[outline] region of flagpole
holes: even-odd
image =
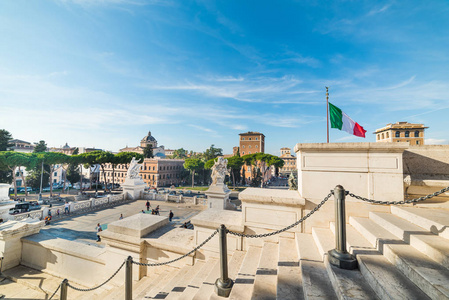
[[[326,105],[327,117],[326,121],[327,127],[327,143],[329,143],[329,106],[328,97],[329,99],[328,87],[326,87]]]

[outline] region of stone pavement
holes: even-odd
[[[101,247],[104,245],[96,242],[96,226],[98,222],[105,228],[110,223],[119,219],[121,213],[124,218],[140,213],[143,209],[146,213],[146,200],[136,200],[138,201],[127,202],[113,207],[109,207],[104,209],[71,216],[62,220],[58,220],[52,221],[50,225],[45,226],[41,231],[41,234],[50,235],[56,237],[80,242]],[[154,208],[158,205],[160,206],[160,215],[168,217],[169,211],[172,210],[174,215],[172,226],[177,227],[181,226],[184,222],[189,221],[192,217],[201,212],[201,208],[184,204],[170,203],[152,200],[151,207]]]

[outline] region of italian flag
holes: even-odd
[[[339,108],[333,105],[329,101],[329,113],[331,125],[331,128],[336,128],[347,132],[356,136],[365,138],[366,130],[356,122],[355,122],[348,116]]]

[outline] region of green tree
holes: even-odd
[[[33,153],[38,153],[47,151],[47,145],[44,140],[40,140],[38,144],[37,143],[35,147],[34,148]]]
[[[263,187],[264,181],[268,172],[269,172],[272,166],[277,167],[275,168],[280,168],[284,165],[284,161],[278,157],[270,154],[262,153],[253,153],[255,154],[250,154],[242,156],[244,163],[249,166],[253,166],[252,171],[252,175],[253,181],[257,176],[257,172],[260,171],[262,179],[260,182],[261,187]],[[259,182],[258,180],[255,181]]]
[[[143,154],[144,158],[152,158],[154,157],[153,152],[153,150],[152,145],[148,144],[147,144],[143,151]]]
[[[193,158],[189,158],[185,160],[184,167],[185,169],[190,170],[190,171],[192,175],[192,189],[194,186],[194,178],[195,172],[197,172],[203,169],[204,169],[204,163],[201,159]]]
[[[186,149],[181,148],[179,149],[174,150],[172,157],[172,158],[177,159],[185,159],[187,157],[187,153],[188,151],[184,150]]]
[[[235,190],[235,182],[240,180],[240,175],[241,169],[244,163],[243,159],[241,157],[236,155],[237,156],[233,156],[227,159],[228,162],[227,167],[231,169],[231,173],[230,171],[233,181],[233,186]]]
[[[223,156],[222,149],[220,148],[215,148],[214,145],[213,143],[208,150],[207,148],[203,154],[203,158],[204,156],[205,161],[208,161],[215,158],[219,156]]]
[[[12,172],[14,191],[15,197],[17,197],[17,186],[16,179],[17,173],[21,173],[20,171],[16,173],[16,169],[21,166],[32,167],[36,164],[36,159],[32,155],[25,153],[10,151],[0,151],[0,168],[4,170],[8,170]],[[26,182],[24,182],[25,186],[25,192],[26,190]]]
[[[35,154],[36,157],[39,162],[39,166],[42,162],[45,164],[49,166],[49,168],[44,168],[44,172],[48,173],[49,177],[50,192],[50,196],[53,196],[53,174],[56,170],[59,165],[66,164],[70,162],[71,158],[67,155],[62,153],[54,152],[40,152]]]
[[[11,149],[14,145],[14,144],[10,142],[12,138],[11,134],[6,130],[1,128],[0,133],[0,151],[7,151]],[[10,183],[12,180],[13,175],[11,171],[8,169],[4,169],[6,170],[0,170],[0,182]]]
[[[14,145],[15,144],[11,143],[12,137],[10,133],[6,130],[5,129],[1,129],[0,132],[0,151],[7,151],[11,149]]]

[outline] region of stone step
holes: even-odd
[[[197,260],[193,266],[192,266],[190,271],[180,278],[178,280],[176,284],[172,289],[169,294],[165,299],[167,300],[172,299],[179,299],[179,297],[185,290],[186,289],[189,282],[198,275],[198,272],[204,267],[205,263],[204,261]]]
[[[345,300],[353,300],[358,299],[362,300],[369,299],[376,300],[374,299],[379,299],[376,294],[365,279],[359,270],[347,270],[341,269],[330,264],[328,258],[327,254],[324,263],[326,267],[327,272],[330,279],[333,287],[336,292],[338,299]]]
[[[321,261],[324,261],[324,255],[330,250],[335,248],[335,238],[331,231],[327,228],[323,228],[313,227],[312,230],[312,235],[314,239],[316,245],[318,249],[318,251],[321,256]]]
[[[38,291],[15,282],[4,277],[0,277],[0,299],[30,299],[41,300],[48,299],[51,295],[41,291]],[[55,295],[54,300],[59,299],[59,295]]]
[[[154,298],[152,299],[165,299],[169,294],[175,286],[177,286],[179,281],[187,274],[190,272],[193,267],[194,266],[187,266],[189,265],[182,267],[177,273],[175,277],[174,277],[155,294],[155,295],[148,294],[146,295]]]
[[[324,259],[324,266],[329,279],[338,299],[378,299],[374,296],[374,292],[363,277],[363,275],[357,270],[345,270],[332,266],[328,261],[328,251],[335,248],[335,238],[334,234],[330,229],[322,228],[312,228],[312,231],[314,239],[317,244],[317,248],[320,249],[320,254]]]
[[[348,251],[356,256],[359,265],[359,269],[361,273],[380,299],[385,300],[405,299],[416,300],[429,300],[430,298],[380,253],[351,225],[347,223],[346,227],[347,245]],[[334,231],[334,224],[332,221],[330,228]]]
[[[449,211],[444,209],[430,209],[409,207],[391,206],[391,210],[392,214],[396,215],[413,223],[427,230],[444,238],[449,239]]]
[[[19,265],[19,266],[3,271],[3,275],[12,281],[19,283],[22,285],[40,292],[43,292],[51,296],[61,283],[64,278],[57,277],[25,266]],[[89,297],[93,297],[94,294],[106,290],[103,288],[101,288],[97,291],[87,292],[83,292],[77,291],[71,288],[68,288],[68,299],[79,299]],[[86,287],[73,282],[69,282],[74,286],[85,289]]]
[[[202,267],[195,277],[191,278],[191,279],[187,285],[186,289],[181,293],[177,299],[180,299],[189,300],[193,298],[200,288],[203,282],[205,281],[211,270],[216,265],[218,260],[213,258],[204,262],[203,266]]]
[[[160,273],[151,272],[149,275],[142,278],[133,286],[133,299],[137,299],[138,295],[147,290],[149,290],[156,284],[159,279]],[[107,298],[102,298],[105,299]]]
[[[253,291],[254,283],[258,265],[260,260],[260,257],[262,252],[262,248],[250,246],[245,256],[241,266],[237,274],[229,299],[236,300],[246,299],[250,299]]]
[[[159,277],[157,280],[157,282],[151,289],[147,289],[136,298],[138,299],[154,299],[153,297],[171,280],[176,276],[179,270],[179,269],[175,268],[167,267]]]
[[[294,239],[286,238],[279,238],[279,258],[278,265],[277,288],[277,299],[293,300],[302,299],[303,297],[302,282],[298,256]]]
[[[296,236],[297,250],[300,261],[300,266],[302,277],[302,284],[304,296],[297,299],[317,300],[322,299],[336,299],[336,296],[325,267],[322,261],[322,256],[319,252],[312,235],[304,233],[297,233]]]
[[[200,287],[197,292],[194,296],[193,299],[200,300],[204,300],[209,299],[214,291],[214,285],[217,278],[219,278],[220,274],[220,263],[217,259],[217,261],[213,267],[213,268],[209,269],[209,272],[207,276],[203,282],[202,282]],[[227,258],[230,259],[230,257]]]
[[[369,219],[357,217],[350,217],[350,224],[354,226],[360,233],[394,265],[407,277],[422,290],[432,299],[449,299],[449,270],[404,242],[377,224],[373,221]]]
[[[387,229],[395,235],[426,255],[445,266],[447,268],[449,268],[449,240],[436,235],[423,228],[394,215],[386,213],[370,213],[370,218],[383,227]]]
[[[251,299],[258,300],[263,300],[276,299],[277,285],[277,265],[279,257],[279,245],[275,243],[268,242],[264,242],[262,249],[262,253],[260,259],[255,278],[253,292]]]
[[[246,251],[234,251],[234,255],[233,253],[231,260],[228,263],[228,277],[234,281],[234,283],[237,276],[237,275],[246,254]],[[214,300],[219,300],[224,298],[220,297],[214,292],[209,299]]]

